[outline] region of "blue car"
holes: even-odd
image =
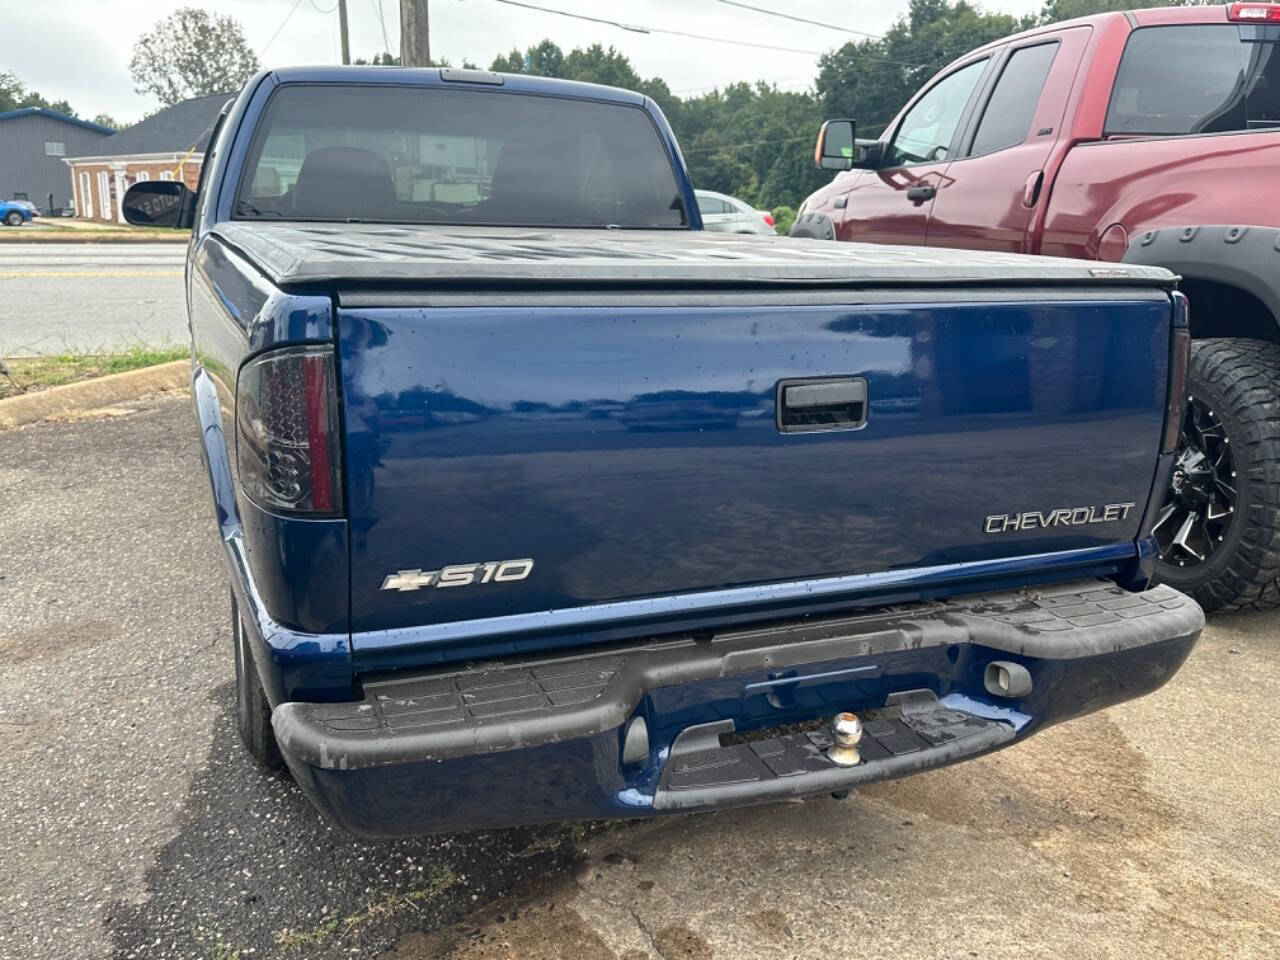
[[[18,226],[31,220],[35,214],[35,207],[30,203],[25,201],[5,200],[0,200],[0,221],[9,226]]]
[[[649,817],[834,792],[979,756],[1066,720],[1154,690],[1174,675],[1198,639],[1204,615],[1191,598],[1150,582],[1156,547],[1150,532],[1174,470],[1189,333],[1186,302],[1164,269],[981,253],[801,241],[772,243],[703,231],[694,190],[664,117],[650,98],[624,90],[470,70],[338,67],[270,70],[253,79],[220,116],[196,192],[175,181],[137,183],[121,207],[131,222],[192,227],[186,278],[193,345],[193,395],[214,515],[230,571],[229,653],[234,653],[239,736],[260,763],[287,768],[325,817],[358,835],[387,836],[575,818]]]

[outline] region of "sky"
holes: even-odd
[[[765,80],[787,89],[807,89],[815,75],[818,55],[851,39],[852,34],[763,15],[715,0],[527,0],[536,5],[643,26],[677,30],[801,51],[771,50],[631,31],[520,8],[493,0],[430,0],[431,55],[487,67],[495,55],[549,38],[566,50],[597,42],[625,53],[642,76],[661,76],[677,95],[693,95],[731,82]],[[25,85],[52,100],[67,99],[82,117],[106,113],[121,121],[134,121],[159,105],[152,97],[136,93],[127,69],[135,39],[168,14],[183,6],[197,6],[236,17],[265,67],[341,61],[335,0],[0,0],[0,21],[6,41],[0,59],[0,70],[14,71]],[[752,5],[874,34],[885,30],[907,7],[907,0],[744,0]],[[387,49],[399,53],[398,0],[348,0],[351,56],[368,58]],[[1043,0],[986,0],[986,8],[1018,14],[1039,10]]]

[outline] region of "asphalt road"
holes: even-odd
[[[226,582],[185,398],[143,401],[128,415],[0,433],[0,932],[0,957],[389,957],[467,960],[692,960],[752,958],[1273,958],[1280,955],[1280,757],[1280,615],[1216,618],[1186,667],[1169,686],[1149,698],[1059,727],[992,757],[832,799],[628,825],[571,825],[365,844],[325,827],[288,778],[260,773],[235,740]]]
[[[0,357],[73,351],[113,352],[137,345],[157,346],[187,343],[182,271],[185,245],[167,243],[126,244],[120,243],[6,243],[0,244]]]

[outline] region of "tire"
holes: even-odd
[[[5,222],[10,226],[20,226],[24,221],[23,215],[17,211],[10,211],[5,217]]]
[[[1165,503],[1157,518],[1156,533],[1162,551],[1156,565],[1156,579],[1189,594],[1208,611],[1280,608],[1280,344],[1252,340],[1223,338],[1196,341],[1192,343],[1188,381],[1189,395],[1177,459]],[[1205,488],[1214,491],[1200,513],[1206,535],[1183,537],[1193,545],[1189,549],[1170,542],[1175,530],[1184,530],[1187,515],[1200,509],[1187,497],[1203,497]],[[1212,467],[1209,481],[1190,479],[1207,473],[1194,471],[1197,450]]]
[[[253,661],[246,632],[233,594],[231,604],[233,637],[235,657],[237,727],[244,745],[259,764],[271,770],[279,769],[284,763],[271,724],[271,708]]]

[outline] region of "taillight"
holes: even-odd
[[[332,348],[320,344],[288,348],[256,357],[241,370],[236,392],[237,456],[241,485],[248,497],[266,509],[315,513],[334,513],[342,510],[342,482],[335,370]]]
[[[1167,403],[1164,432],[1161,449],[1161,453],[1172,453],[1176,451],[1187,402],[1187,387],[1190,346],[1189,308],[1186,296],[1180,292],[1173,292],[1173,309]]]
[[[775,227],[775,221],[771,213],[763,213],[763,219],[766,225],[770,227]]]
[[[1280,22],[1280,6],[1269,3],[1252,3],[1242,2],[1231,4],[1228,15],[1230,21],[1237,22]]]

